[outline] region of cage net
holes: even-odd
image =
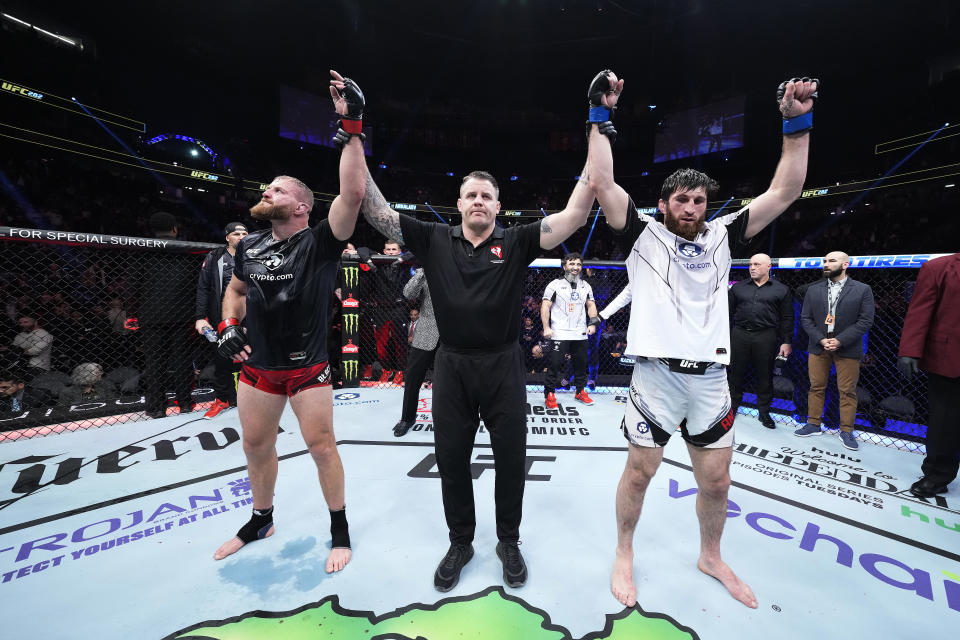
[[[194,331],[196,283],[204,256],[217,245],[92,234],[0,228],[0,269],[5,317],[0,349],[0,438],[19,438],[149,418],[147,403],[151,393],[163,395],[163,415],[206,409],[213,400],[213,345]],[[405,379],[406,360],[417,330],[422,296],[405,297],[404,288],[417,266],[396,258],[376,257],[368,262],[344,258],[336,284],[340,307],[329,330],[330,359],[336,387],[400,388],[411,382]],[[876,303],[876,323],[864,339],[865,353],[861,363],[856,427],[865,441],[915,450],[926,434],[927,407],[925,374],[904,381],[895,366],[901,328],[920,265],[928,256],[853,258],[850,275],[872,287]],[[793,291],[795,324],[792,355],[775,373],[772,418],[785,426],[805,422],[809,381],[807,370],[807,338],[799,322],[804,288],[821,277],[818,259],[782,259],[773,274]],[[595,335],[587,337],[586,385],[590,394],[626,395],[633,362],[625,353],[629,306],[601,323]],[[551,341],[544,339],[540,312],[544,289],[561,274],[558,261],[538,260],[528,269],[525,280],[520,339],[533,403],[550,366]],[[603,310],[628,283],[623,264],[586,261],[583,276],[592,287],[598,311]],[[824,425],[836,428],[839,421],[835,373],[827,389]],[[573,393],[573,362],[562,358],[557,373],[558,393]],[[755,412],[756,377],[748,370],[740,412]],[[731,282],[748,277],[743,259],[731,271]],[[430,387],[433,373],[429,370],[420,385]],[[22,383],[23,393],[9,393]]]
[[[864,441],[911,450],[924,440],[927,416],[926,377],[923,373],[906,382],[895,367],[902,326],[919,267],[930,255],[852,257],[851,276],[871,286],[876,304],[875,324],[865,337],[857,391],[858,405],[855,427]],[[358,379],[347,384],[368,387],[397,387],[407,383],[403,376],[403,365],[411,339],[411,310],[419,310],[419,299],[406,300],[402,293],[404,282],[411,277],[415,265],[376,258],[374,267],[358,265],[359,289],[351,310],[359,319],[358,337],[348,348],[358,345]],[[807,287],[821,278],[820,258],[774,260],[774,276],[793,292],[794,328],[791,356],[774,371],[771,416],[783,429],[805,423],[810,384],[807,370],[808,340],[800,321],[803,296]],[[551,341],[544,338],[540,311],[544,292],[549,282],[563,275],[558,260],[539,260],[528,270],[524,286],[520,342],[526,365],[531,401],[536,401],[550,364]],[[596,333],[586,338],[588,349],[587,388],[591,394],[625,395],[634,362],[625,352],[629,305],[601,322]],[[592,287],[598,312],[603,310],[629,283],[623,263],[585,261],[584,278]],[[822,423],[829,428],[839,428],[839,403],[835,371],[831,371]],[[756,415],[756,373],[748,368],[739,412]],[[573,392],[574,371],[571,357],[566,356],[557,371],[558,393]],[[731,273],[731,283],[748,277],[747,260],[736,260]],[[423,385],[430,386],[432,371],[428,373]]]
[[[29,437],[114,423],[147,419],[148,390],[162,395],[157,404],[165,415],[206,408],[213,399],[212,380],[213,345],[194,332],[196,285],[204,255],[215,245],[97,234],[0,228],[0,275],[4,317],[0,341],[0,429],[9,437]]]

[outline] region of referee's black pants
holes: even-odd
[[[936,484],[949,484],[956,478],[960,467],[960,378],[949,378],[928,372],[928,390],[929,412],[928,427],[925,440],[926,448],[926,455],[921,468],[924,476],[930,479]]]
[[[731,332],[731,360],[728,370],[728,381],[733,408],[740,405],[742,398],[744,378],[749,366],[754,366],[757,378],[757,407],[762,412],[769,412],[773,395],[772,386],[773,366],[778,350],[778,336],[775,328],[770,328],[751,331],[734,326]]]
[[[558,384],[559,377],[566,372],[567,363],[566,355],[570,353],[573,367],[573,383],[577,392],[582,391],[586,384],[587,370],[587,339],[582,340],[553,340],[550,356],[550,365],[545,378],[544,395],[554,392]]]
[[[466,350],[441,345],[436,354],[432,405],[435,434],[435,450],[441,481],[444,510],[451,543],[467,544],[473,541],[476,523],[471,462],[474,441],[481,417],[490,435],[496,475],[495,492],[497,535],[500,541],[518,542],[525,482],[526,415],[526,389],[522,354],[518,342],[487,350]]]
[[[406,360],[406,367],[403,375],[404,389],[401,420],[411,422],[415,419],[420,388],[425,378],[427,370],[434,364],[436,349],[430,350],[424,350],[410,346],[408,352]]]

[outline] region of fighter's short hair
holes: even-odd
[[[284,175],[274,177],[273,181],[280,180],[287,180],[293,182],[297,188],[301,191],[301,197],[303,202],[307,204],[308,208],[308,213],[314,208],[314,196],[312,190],[303,182],[295,177]]]
[[[708,199],[713,197],[719,191],[719,187],[718,183],[707,175],[699,171],[689,168],[685,168],[676,171],[666,178],[662,184],[660,198],[666,202],[675,192],[683,190],[693,190],[703,186],[707,194]]]

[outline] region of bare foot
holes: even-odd
[[[245,545],[238,537],[234,537],[223,544],[214,554],[214,559],[218,561],[223,559],[236,552]],[[274,528],[272,525],[263,538],[270,537],[274,532]]]
[[[341,571],[351,559],[351,549],[347,548],[335,548],[332,549],[327,561],[326,568],[326,573],[332,573]]]
[[[698,568],[704,573],[720,581],[734,598],[751,608],[758,608],[758,602],[750,587],[739,579],[728,565],[721,560],[717,560],[712,562],[707,562],[702,556],[698,561]]]
[[[611,578],[611,590],[616,599],[624,605],[628,607],[633,607],[636,603],[636,589],[633,578],[633,558],[632,553],[622,553],[617,550]]]

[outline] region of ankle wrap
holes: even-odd
[[[330,511],[331,523],[330,529],[332,538],[332,548],[351,548],[347,521],[345,512],[345,508],[337,511]]]
[[[273,506],[266,510],[254,510],[250,520],[238,531],[237,536],[244,544],[257,540],[263,539],[273,524]]]

